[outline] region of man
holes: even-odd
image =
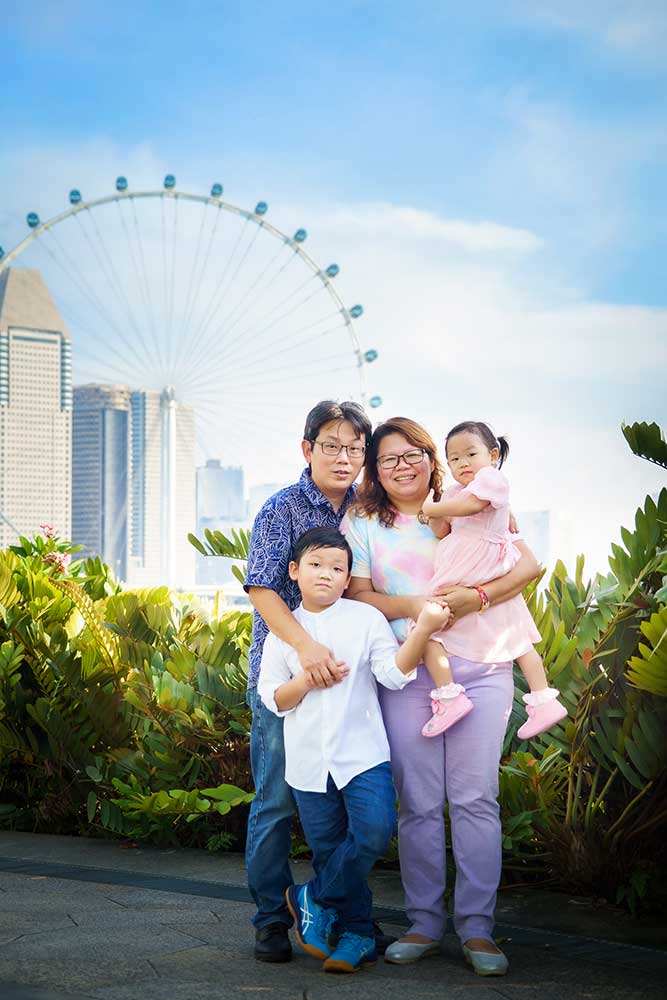
[[[293,544],[307,530],[317,527],[337,528],[354,496],[353,484],[361,471],[373,428],[362,407],[352,402],[322,401],[307,416],[301,449],[308,465],[298,482],[274,494],[258,512],[252,531],[245,587],[255,610],[249,660],[248,702],[253,713],[250,743],[251,763],[256,792],[249,815],[246,855],[249,888],[258,909],[253,921],[256,929],[255,957],[260,961],[285,962],[292,958],[288,930],[292,923],[285,901],[285,891],[293,883],[289,865],[290,833],[295,810],[293,795],[285,780],[283,722],[264,706],[256,691],[264,640],[269,630],[296,651],[304,671],[311,675],[313,687],[329,687],[341,679],[343,664],[336,661],[334,652],[310,636],[291,613],[301,602],[297,583],[288,576]],[[381,950],[388,942],[380,933],[378,941]]]

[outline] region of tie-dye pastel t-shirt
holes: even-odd
[[[371,580],[375,591],[393,596],[429,594],[430,590],[429,584],[433,575],[435,552],[438,540],[428,526],[420,523],[416,515],[396,514],[393,527],[387,528],[380,523],[377,517],[365,517],[347,513],[341,523],[341,530],[345,535],[353,553],[352,576]],[[407,619],[397,619],[389,622],[398,640],[403,641],[407,634]]]

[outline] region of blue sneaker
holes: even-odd
[[[286,900],[288,908],[295,922],[295,936],[305,951],[312,956],[321,959],[326,959],[332,954],[332,949],[328,942],[328,937],[337,919],[336,910],[324,908],[313,899],[309,882],[301,886],[292,885],[286,891]]]
[[[340,936],[336,949],[331,954],[324,962],[322,971],[330,973],[353,973],[365,968],[377,965],[377,953],[374,938],[361,936],[350,932],[344,931]]]

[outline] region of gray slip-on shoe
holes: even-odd
[[[490,953],[472,950],[463,945],[463,952],[466,962],[471,965],[475,973],[481,976],[502,976],[506,974],[509,967],[509,963],[507,958],[502,951],[495,953]]]
[[[384,957],[385,961],[396,964],[408,964],[417,961],[430,954],[434,954],[440,951],[441,946],[439,941],[433,941],[425,943],[407,942],[402,942],[399,940],[389,945],[385,952]]]

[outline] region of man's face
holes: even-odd
[[[292,560],[289,566],[289,576],[298,583],[305,610],[318,611],[332,605],[342,596],[350,580],[350,573],[347,550],[327,547],[309,549],[302,556],[298,564]]]
[[[310,464],[313,481],[325,496],[343,496],[358,476],[364,463],[365,441],[348,420],[334,420],[323,424],[320,428],[315,442],[302,441],[302,450],[306,461]],[[344,446],[336,454],[330,455],[325,452],[333,449],[337,446]],[[348,449],[352,450],[351,456]]]

